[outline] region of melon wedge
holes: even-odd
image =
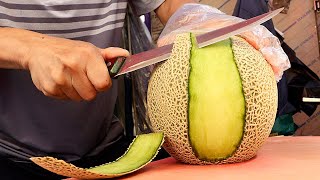
[[[117,159],[116,161],[98,166],[89,168],[83,168],[77,167],[73,165],[62,160],[57,159],[53,157],[34,157],[30,158],[33,162],[45,169],[57,174],[68,177],[83,179],[95,179],[112,178],[117,177],[131,173],[140,169],[150,162],[157,154],[164,140],[164,136],[163,133],[152,133],[146,134],[138,135],[133,141],[124,155]]]

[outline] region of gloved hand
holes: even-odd
[[[224,27],[238,22],[243,21],[243,19],[236,17],[224,14],[219,10],[215,8],[205,5],[201,4],[194,4],[190,3],[184,5],[180,8],[171,16],[161,34],[157,43],[158,46],[162,46],[166,44],[172,43],[175,39],[176,35],[185,32],[191,32],[195,34],[199,34],[203,33]],[[276,37],[263,26],[260,25],[253,28],[249,31],[240,34],[238,35],[247,40],[250,44],[262,53],[265,58],[269,63],[271,65],[275,75],[275,79],[278,81],[282,78],[283,72],[289,68],[290,68],[290,62],[287,56],[281,47],[280,43],[277,37]]]

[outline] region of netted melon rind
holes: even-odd
[[[164,137],[163,133],[159,133],[161,134],[161,141],[158,146],[157,144],[158,149],[154,152],[153,156],[149,158],[147,163],[142,164],[137,168],[130,171],[125,172],[121,173],[116,173],[112,174],[110,173],[106,174],[98,173],[92,171],[92,168],[96,168],[94,167],[90,168],[81,168],[74,165],[70,163],[68,163],[63,160],[48,156],[44,157],[33,157],[29,159],[34,162],[34,163],[47,170],[62,176],[75,178],[82,179],[102,179],[119,177],[136,171],[144,167],[145,166],[155,158],[162,145],[164,142]],[[113,163],[119,160],[125,156],[130,150],[132,146],[134,146],[135,141],[139,138],[141,139],[148,134],[143,134],[137,136],[130,145],[125,153],[115,161],[104,164],[97,166],[96,167],[100,167],[109,164]],[[154,141],[153,143],[159,143],[155,141]],[[150,149],[146,149],[149,150],[150,152]]]
[[[86,170],[87,169],[77,167],[72,164],[66,162],[62,160],[57,159],[53,157],[32,157],[31,159],[32,161],[45,169],[46,169],[57,174],[69,177],[84,179],[96,179],[111,178],[121,176],[121,174],[109,175],[103,175],[91,172]]]
[[[232,47],[236,64],[238,68],[242,81],[243,89],[246,105],[246,112],[244,134],[242,141],[236,152],[229,158],[220,163],[227,163],[242,162],[253,158],[261,147],[270,133],[276,116],[278,102],[277,87],[273,72],[271,67],[261,54],[244,39],[237,37],[232,37]]]
[[[189,58],[190,60],[191,43],[189,34],[183,34],[177,36],[171,56],[168,60],[155,69],[150,80],[148,90],[148,110],[152,127],[157,131],[163,131],[165,134],[165,139],[164,148],[168,151],[170,155],[182,162],[192,164],[232,163],[245,161],[254,157],[270,133],[275,118],[277,107],[277,88],[272,69],[263,56],[243,39],[236,37],[232,38],[232,47],[235,59],[242,81],[246,104],[246,112],[244,132],[242,141],[235,153],[225,160],[213,162],[207,162],[199,160],[193,152],[189,142],[188,131],[188,82],[190,66]]]
[[[169,152],[169,154],[178,160],[187,163],[190,161],[197,163],[201,163],[194,154],[189,142],[188,131],[188,83],[190,67],[190,61],[189,63],[191,48],[191,38],[189,33],[178,35],[175,41],[170,58],[166,62],[159,65],[153,73],[149,82],[147,99],[148,107],[148,112],[152,126],[154,131],[161,131],[165,133],[165,139],[164,146],[165,150]]]

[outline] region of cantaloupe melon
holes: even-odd
[[[192,164],[208,164],[241,162],[253,158],[268,136],[274,123],[277,107],[277,87],[272,69],[260,52],[253,48],[250,44],[240,37],[234,37],[200,49],[196,45],[195,38],[189,34],[182,34],[177,36],[171,56],[168,60],[158,66],[153,73],[149,83],[147,99],[148,112],[154,131],[163,131],[165,135],[164,147],[173,157],[182,162]]]

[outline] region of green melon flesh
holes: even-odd
[[[142,166],[150,162],[156,155],[164,140],[163,133],[152,133],[148,134],[143,134],[138,136],[130,147],[128,151],[120,158],[116,161],[111,163],[95,167],[89,168],[88,171],[100,174],[121,174],[131,172],[138,169]]]
[[[153,133],[138,135],[134,140],[124,155],[116,160],[116,161],[105,164],[99,166],[93,167],[86,169],[74,166],[74,165],[58,159],[51,157],[34,157],[30,158],[32,161],[43,168],[48,170],[54,173],[68,177],[83,179],[91,179],[112,178],[117,177],[131,173],[140,169],[150,162],[157,154],[158,151],[163,143],[164,139],[164,134],[161,132],[157,133]]]
[[[245,101],[243,93],[242,84],[239,72],[235,62],[231,46],[231,41],[228,39],[200,49],[196,47],[194,38],[193,36],[190,62],[189,87],[189,137],[192,148],[198,158],[207,161],[215,161],[225,159],[233,154],[240,143],[243,136],[245,117]]]

